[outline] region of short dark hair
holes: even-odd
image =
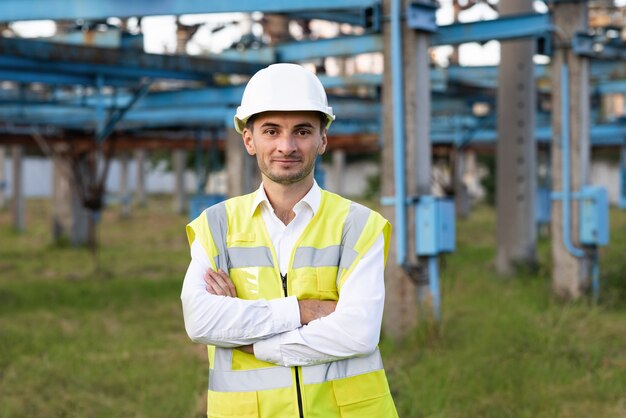
[[[318,114],[320,121],[320,133],[322,133],[326,127],[328,119],[327,115],[321,112],[315,112]],[[251,131],[253,131],[253,126],[254,122],[258,115],[262,114],[263,113],[258,113],[249,117],[247,121],[246,122],[246,128]]]

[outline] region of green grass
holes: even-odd
[[[8,212],[0,212],[0,417],[197,417],[203,414],[207,367],[205,349],[190,342],[184,333],[179,297],[181,282],[189,258],[183,227],[187,219],[172,214],[169,200],[154,199],[148,209],[135,211],[131,219],[121,220],[115,207],[105,212],[100,229],[101,248],[96,266],[88,250],[51,245],[49,207],[45,201],[28,201],[27,231],[19,236],[11,230]],[[494,212],[483,206],[458,224],[458,251],[448,256],[442,269],[443,319],[438,333],[425,323],[402,343],[381,342],[389,379],[401,417],[626,417],[626,212],[612,211],[611,245],[601,253],[602,298],[598,307],[585,300],[572,303],[559,302],[550,296],[550,252],[548,240],[539,242],[539,272],[524,271],[504,280],[493,273],[494,243]]]
[[[201,412],[207,371],[205,350],[189,342],[184,332],[179,298],[180,288],[188,260],[188,253],[184,229],[185,218],[170,214],[168,202],[153,201],[149,210],[135,212],[131,220],[121,220],[113,209],[105,213],[100,230],[101,246],[97,266],[88,250],[52,246],[48,206],[41,201],[28,201],[27,232],[19,236],[11,231],[8,212],[0,215],[0,417],[195,417]]]
[[[473,212],[470,219],[458,224],[458,251],[449,257],[442,272],[443,318],[438,334],[427,325],[421,325],[404,344],[394,345],[387,341],[383,347],[390,381],[402,417],[626,417],[626,267],[626,212],[612,211],[612,238],[610,246],[602,250],[601,266],[603,289],[600,304],[596,307],[587,299],[572,303],[559,302],[550,296],[550,249],[548,240],[540,241],[539,248],[540,267],[538,272],[522,271],[510,278],[498,277],[494,271],[494,212],[484,207]]]

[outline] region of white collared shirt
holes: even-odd
[[[278,218],[273,209],[265,192],[263,185],[260,186],[256,193],[252,208],[251,217],[260,205],[262,217],[266,226],[278,258],[280,271],[283,275],[287,273],[291,253],[294,246],[307,225],[319,208],[321,200],[321,190],[315,181],[313,185],[309,191],[299,202],[294,205],[293,210],[295,217],[287,226]]]
[[[190,337],[196,342],[225,347],[253,344],[255,356],[259,359],[283,366],[309,365],[372,353],[379,341],[384,302],[384,244],[382,235],[361,259],[342,287],[335,313],[301,326],[298,303],[294,296],[270,300],[245,300],[208,294],[203,279],[204,271],[210,267],[209,259],[199,242],[193,241],[191,248],[192,259],[185,278],[181,296],[186,329]],[[281,274],[285,274],[295,243],[320,206],[321,190],[315,181],[312,188],[293,208],[296,217],[286,226],[274,213],[262,184],[256,194],[253,211],[260,205],[262,216],[278,258]]]

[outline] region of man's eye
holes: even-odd
[[[310,134],[310,131],[305,129],[304,129],[297,131],[297,134],[301,136],[305,136]]]
[[[268,129],[264,132],[268,135],[273,136],[277,133],[275,129]]]

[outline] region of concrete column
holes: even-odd
[[[227,181],[228,193],[230,197],[249,193],[256,189],[260,183],[260,177],[255,158],[248,155],[243,144],[241,134],[237,133],[234,128],[227,128],[226,149],[226,159]]]
[[[459,45],[452,45],[452,52],[449,58],[449,65],[453,66],[459,65],[460,62]],[[459,15],[461,10],[459,0],[452,0],[453,14],[453,22],[456,23],[459,21]]]
[[[69,232],[71,228],[71,207],[68,203],[71,199],[71,185],[68,176],[69,165],[62,157],[56,157],[52,159],[53,165],[53,179],[52,202],[52,234],[54,243],[60,243],[65,237],[69,238]]]
[[[186,150],[174,150],[172,154],[173,162],[173,168],[175,177],[174,206],[175,211],[180,214],[184,214],[186,210],[186,184],[185,182]]]
[[[269,43],[272,45],[289,41],[291,38],[289,31],[289,24],[290,20],[288,16],[276,14],[264,14],[264,18],[262,22],[264,35],[269,36]]]
[[[6,167],[5,163],[6,159],[6,151],[5,147],[0,147],[0,211],[5,209],[7,205],[6,196],[7,180],[5,171]]]
[[[345,150],[337,149],[332,152],[332,181],[331,183],[334,187],[333,193],[334,192],[338,194],[343,194],[344,190],[343,184],[344,172],[345,174],[346,155]]]
[[[553,7],[553,19],[555,26],[559,28],[557,48],[552,58],[551,76],[552,80],[552,129],[553,133],[552,144],[552,185],[554,191],[563,191],[562,167],[564,158],[569,158],[571,170],[570,180],[571,190],[576,191],[589,180],[590,151],[589,138],[590,109],[589,92],[589,59],[573,53],[569,46],[573,35],[579,31],[586,31],[588,22],[586,1],[581,3],[555,3]],[[571,209],[571,225],[564,225],[562,214],[562,201],[556,200],[552,202],[551,234],[552,238],[552,288],[556,296],[567,300],[578,299],[589,285],[590,280],[589,261],[587,257],[579,258],[575,257],[566,250],[563,241],[563,228],[570,228],[573,245],[578,246],[578,204],[574,201],[570,202]],[[563,122],[561,114],[563,104],[561,98],[561,70],[565,59],[569,67],[569,108],[570,156],[563,156],[561,146],[561,127]]]
[[[200,24],[188,25],[183,25],[177,17],[176,23],[177,27],[176,32],[177,43],[175,53],[181,55],[186,55],[186,45],[192,38],[201,26]]]
[[[454,166],[453,173],[453,181],[456,217],[465,218],[469,215],[469,209],[470,209],[468,189],[464,179],[467,170],[466,165],[466,153],[464,148],[457,148],[452,151],[453,162]]]
[[[68,240],[73,246],[86,246],[89,242],[89,211],[82,206],[82,202],[74,184],[71,172],[71,162],[67,158],[61,157],[55,157],[53,160],[53,185],[52,208],[52,230],[53,240],[58,243],[64,240]]]
[[[13,172],[12,177],[12,205],[11,207],[14,227],[16,231],[23,232],[25,228],[25,207],[23,191],[23,183],[22,179],[23,169],[22,163],[23,155],[23,147],[19,145],[14,145],[12,148],[12,168]]]
[[[131,213],[131,197],[129,185],[129,163],[130,157],[128,153],[124,152],[120,154],[120,179],[119,192],[121,208],[121,218],[128,218]]]
[[[498,138],[496,146],[496,245],[497,249],[496,268],[499,274],[510,274],[518,263],[536,265],[536,239],[535,216],[536,173],[535,108],[535,92],[533,55],[535,47],[534,40],[502,41],[498,83]],[[500,4],[501,15],[532,12],[532,0],[511,0]]]
[[[408,93],[405,99],[408,105],[405,117],[406,121],[408,147],[407,152],[407,184],[409,196],[432,195],[432,148],[430,138],[431,100],[430,65],[429,45],[430,41],[430,35],[410,30],[406,36],[405,51],[404,56],[413,59],[404,67],[407,77],[405,81],[406,89]],[[410,265],[414,265],[417,259],[416,283],[417,297],[423,313],[429,318],[433,313],[432,304],[432,297],[429,280],[428,263],[428,257],[415,255],[416,250],[415,237],[415,212],[412,205],[407,212],[408,216],[408,260]],[[405,8],[409,2],[405,2]]]
[[[425,61],[423,56],[427,42],[420,40],[417,34],[402,24],[404,68],[405,104],[406,140],[403,152],[406,157],[407,196],[419,193],[430,193],[430,178],[431,172],[429,144],[423,142],[424,131],[428,131],[430,109],[429,105],[430,84],[427,71],[425,76],[420,69],[428,66],[428,57]],[[425,297],[428,284],[421,279],[424,275],[418,271],[415,252],[413,211],[407,208],[407,261],[412,267],[407,269],[397,264],[396,257],[397,250],[395,236],[391,241],[390,249],[386,271],[386,299],[383,332],[393,339],[398,340],[403,338],[418,322],[417,300]],[[391,40],[391,23],[387,20],[383,25],[383,34],[385,49],[382,97],[383,111],[383,129],[382,196],[395,196],[394,173],[394,148],[393,137],[394,127],[392,123],[394,110],[392,93]],[[398,233],[398,225],[395,218],[395,207],[391,205],[382,207],[382,213],[395,227],[395,233]],[[391,11],[391,0],[383,0],[383,15],[389,16]],[[418,157],[420,162],[424,162],[425,167],[417,167]],[[424,180],[427,172],[428,182]]]
[[[139,207],[145,207],[147,201],[145,185],[145,170],[146,150],[142,149],[135,150],[135,158],[137,169],[137,178],[135,194],[135,199]]]
[[[475,150],[467,149],[464,153],[465,164],[464,162],[465,171],[463,176],[464,182],[467,186],[468,192],[476,189],[479,183],[479,178],[477,159]]]

